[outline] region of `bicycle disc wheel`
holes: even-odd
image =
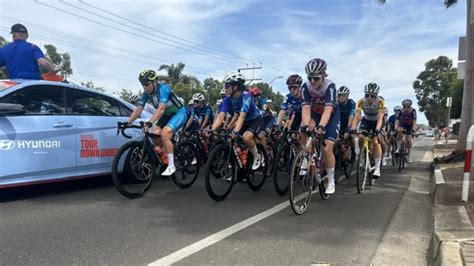
[[[278,195],[282,196],[286,194],[288,190],[289,184],[289,180],[288,176],[290,175],[292,159],[291,156],[291,147],[288,145],[283,145],[278,147],[278,150],[275,158],[273,176],[273,181],[275,190]]]
[[[256,191],[260,190],[263,185],[265,181],[267,170],[268,164],[268,160],[266,152],[264,148],[261,144],[257,144],[257,150],[262,159],[261,163],[259,168],[255,170],[251,170],[251,167],[253,163],[253,159],[254,159],[251,153],[249,151],[248,155],[248,159],[247,166],[250,169],[248,170],[247,183],[248,185],[251,190]]]
[[[196,180],[199,173],[199,167],[198,156],[195,147],[193,143],[189,141],[184,141],[176,145],[175,151],[176,173],[172,175],[172,180],[178,187],[183,189],[188,188],[193,185]]]
[[[368,178],[369,172],[369,167],[371,166],[368,166],[369,162],[367,162],[367,151],[365,148],[359,152],[357,163],[357,173],[356,180],[357,190],[359,194],[363,193],[365,191],[366,183]]]
[[[309,158],[309,154],[307,150],[301,150],[297,155],[293,162],[291,170],[289,186],[289,199],[291,207],[294,213],[298,215],[304,214],[309,205],[311,198],[312,189],[314,180],[310,173],[311,172],[309,168],[310,163]],[[301,167],[306,163],[306,167]]]
[[[234,183],[234,179],[236,178],[236,166],[234,161],[231,157],[231,149],[228,144],[221,144],[214,147],[209,156],[209,161],[206,168],[205,177],[205,184],[208,195],[215,201],[221,201],[225,199],[230,193]]]
[[[156,168],[161,166],[155,162],[155,158],[150,149],[146,148],[143,151],[143,142],[139,141],[133,141],[125,144],[121,147],[115,156],[112,165],[112,179],[115,186],[122,195],[128,198],[137,198],[143,196],[152,184]]]

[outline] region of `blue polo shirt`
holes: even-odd
[[[40,71],[38,65],[37,60],[45,57],[43,53],[38,46],[23,40],[16,40],[0,49],[0,67],[6,66],[8,73],[10,79],[41,79]]]

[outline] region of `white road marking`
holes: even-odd
[[[147,265],[170,265],[179,261],[189,256],[226,238],[231,235],[236,233],[266,218],[288,207],[290,202],[286,201],[277,205],[272,208],[251,217],[245,220],[225,229],[192,244]]]

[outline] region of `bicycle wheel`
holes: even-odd
[[[262,159],[262,161],[260,167],[256,170],[249,170],[247,178],[247,183],[250,189],[254,191],[256,191],[260,190],[263,185],[265,181],[267,171],[268,163],[268,158],[266,152],[264,148],[261,144],[257,144],[257,149]],[[251,167],[253,163],[253,158],[251,153],[250,152],[248,153],[249,159],[248,157],[247,167]]]
[[[352,162],[351,164],[352,150],[350,146],[347,146],[347,150],[345,151],[347,154],[347,158],[343,160],[343,165],[344,173],[347,179],[348,179],[351,177],[353,169],[354,163]]]
[[[368,180],[370,168],[369,162],[367,162],[367,152],[368,152],[364,147],[359,153],[357,163],[357,173],[356,180],[357,190],[359,194],[363,193],[365,190],[366,184]]]
[[[128,198],[137,198],[143,196],[147,190],[151,187],[156,169],[156,167],[160,167],[160,164],[156,163],[153,151],[147,148],[143,149],[143,141],[133,141],[125,144],[121,147],[115,156],[112,165],[112,179],[115,186],[122,195]]]
[[[405,146],[403,142],[402,142],[400,146],[399,152],[398,163],[398,170],[400,173],[403,167],[404,169],[405,151]]]
[[[232,159],[231,149],[228,144],[221,144],[214,147],[209,156],[209,162],[207,165],[205,175],[205,184],[208,195],[215,201],[221,201],[225,199],[230,193],[236,177],[236,167],[235,160]]]
[[[171,176],[173,181],[178,187],[183,189],[188,188],[193,185],[196,180],[199,173],[199,169],[198,158],[194,144],[190,141],[184,141],[176,145],[175,152],[175,161],[177,172]]]
[[[314,181],[312,176],[310,174],[310,169],[308,169],[310,164],[309,158],[309,154],[307,150],[303,150],[298,153],[293,162],[291,169],[290,179],[289,186],[289,198],[290,204],[292,209],[295,214],[300,215],[304,213],[307,209],[310,203],[313,184]],[[305,164],[307,169],[300,167]]]
[[[267,152],[267,157],[268,159],[266,171],[266,177],[268,177],[272,176],[275,168],[275,159],[277,151],[275,147],[268,145],[266,146],[268,146],[266,150]]]
[[[288,190],[289,183],[289,179],[288,177],[290,173],[292,160],[291,149],[290,145],[285,144],[278,147],[277,153],[275,158],[273,176],[273,181],[275,190],[278,195],[282,196],[286,194]]]

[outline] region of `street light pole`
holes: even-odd
[[[275,80],[279,78],[283,78],[283,76],[278,76],[274,78],[267,84],[271,85],[271,83]]]

